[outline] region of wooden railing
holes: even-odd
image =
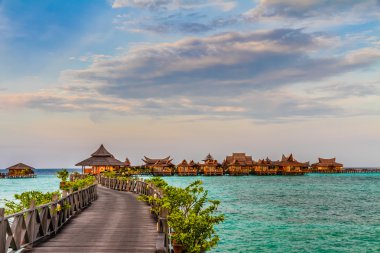
[[[31,204],[30,209],[17,213],[8,216],[4,216],[4,208],[0,208],[0,253],[11,252],[33,247],[33,243],[37,242],[57,233],[70,219],[97,199],[97,183],[84,189],[68,193],[64,191],[60,200],[57,196],[53,196],[53,201],[47,204],[35,207],[33,200]]]
[[[115,178],[111,178],[99,176],[98,181],[101,185],[107,188],[120,191],[125,191],[135,193],[141,195],[154,196],[158,198],[162,198],[163,194],[162,190],[158,189],[154,185],[146,183],[144,180],[140,179],[134,180],[136,179],[124,180]],[[173,248],[171,243],[170,234],[171,230],[168,225],[167,220],[167,210],[161,207],[159,214],[155,216],[157,223],[157,232],[159,233],[158,238],[156,245],[156,253],[162,253],[171,252],[172,248]]]

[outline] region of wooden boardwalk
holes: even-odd
[[[158,234],[156,230],[156,223],[150,214],[150,207],[143,202],[136,200],[138,195],[130,192],[125,192],[117,191],[105,188],[99,185],[98,188],[98,199],[81,214],[72,219],[57,235],[44,242],[37,244],[30,250],[25,250],[25,252],[50,252],[59,253],[70,252],[72,253],[79,252],[155,252],[156,248],[156,241]]]

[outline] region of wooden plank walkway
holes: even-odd
[[[156,246],[156,241],[158,234],[156,230],[156,224],[149,212],[150,207],[143,202],[136,200],[138,195],[130,192],[122,192],[108,189],[99,185],[98,188],[98,198],[91,206],[84,210],[81,214],[74,218],[54,237],[46,241],[34,246],[34,248],[24,252],[50,252],[59,253],[69,252],[73,253],[80,252],[155,252]]]

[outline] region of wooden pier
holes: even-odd
[[[156,224],[154,220],[150,215],[149,206],[144,203],[137,200],[137,195],[130,192],[113,191],[99,185],[98,190],[98,200],[95,202],[81,215],[72,220],[62,231],[53,238],[34,247],[30,252],[79,252],[155,252],[156,248],[156,242],[158,234],[156,230]]]
[[[131,187],[128,192],[119,188],[108,189],[102,186],[79,191],[64,197],[60,200],[16,214],[4,217],[4,209],[0,210],[0,253],[5,253],[10,250],[16,251],[21,249],[25,252],[74,252],[166,252],[165,242],[166,234],[162,233],[162,227],[157,233],[157,224],[150,210],[150,206],[143,202],[137,200],[138,194],[147,193],[148,189],[146,183],[139,181],[131,181],[127,184]],[[107,188],[113,188],[108,183]],[[112,180],[115,184],[119,180]],[[57,212],[58,205],[61,210]],[[64,205],[68,207],[63,210]]]

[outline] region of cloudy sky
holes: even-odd
[[[127,155],[134,164],[140,164],[143,154],[155,158],[172,155],[178,163],[182,158],[200,160],[210,151],[219,161],[232,152],[246,152],[256,159],[268,156],[273,159],[292,152],[297,160],[314,162],[319,157],[334,157],[348,166],[379,166],[380,142],[380,0],[276,0],[97,0],[89,1],[67,0],[0,0],[0,167],[5,167],[21,161],[40,168],[57,167],[70,167],[87,157],[102,143],[122,161]]]

